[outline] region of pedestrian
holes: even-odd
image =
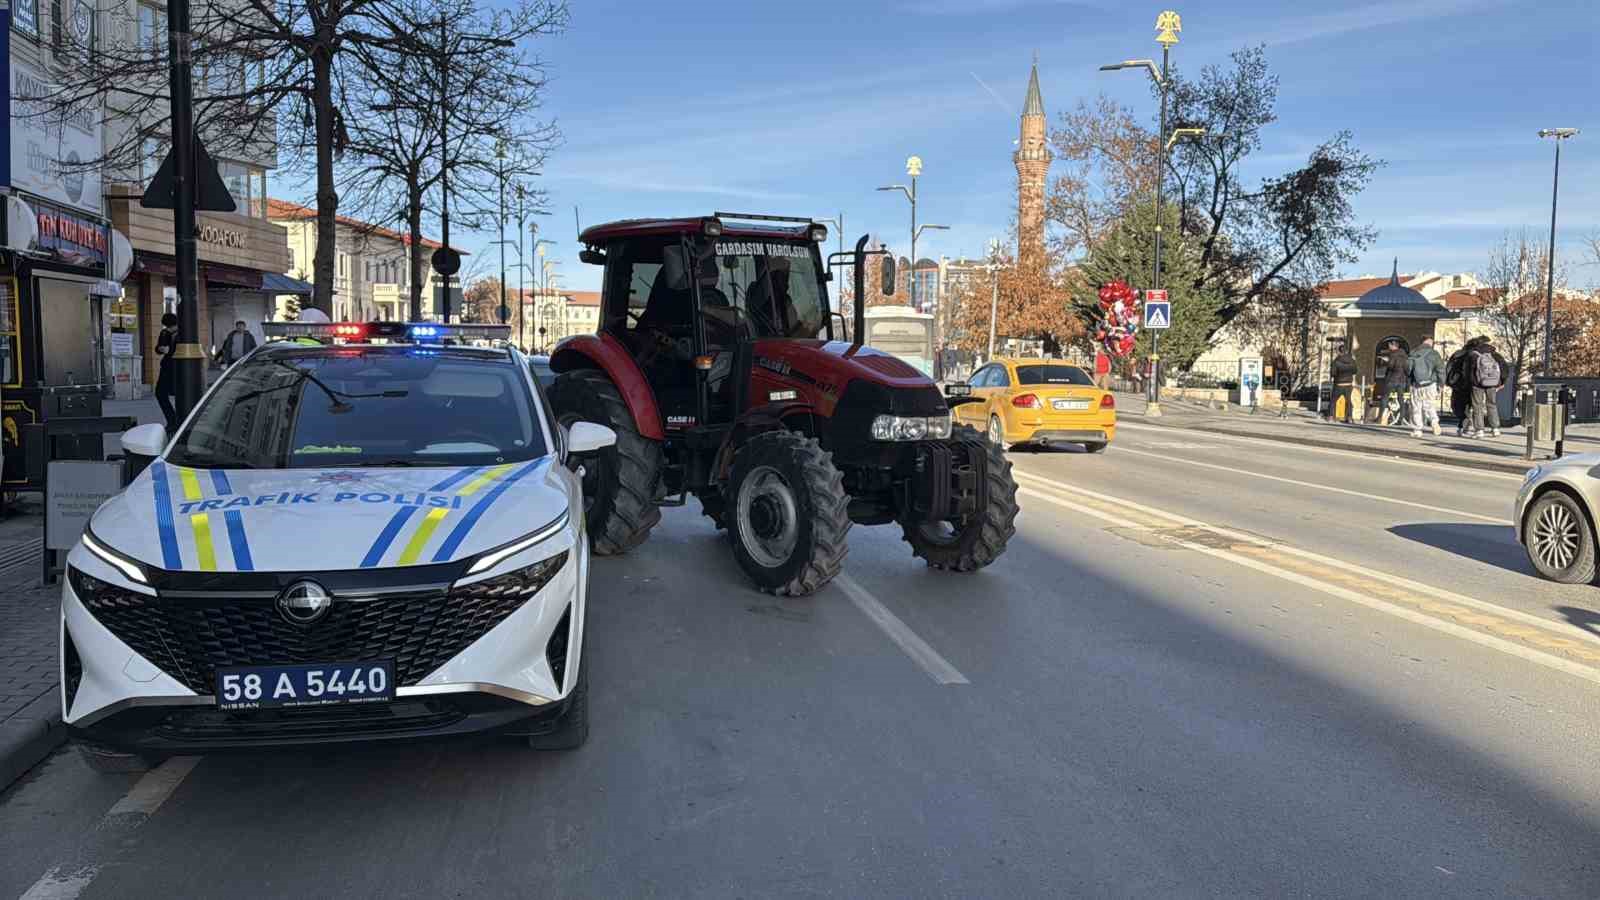
[[[1398,420],[1400,399],[1405,393],[1409,385],[1408,366],[1408,356],[1400,347],[1397,341],[1389,341],[1383,358],[1384,370],[1380,383],[1381,388],[1378,400],[1380,411],[1380,425],[1390,425],[1389,399],[1393,397],[1397,405],[1396,417]]]
[[[1359,400],[1359,393],[1355,385],[1355,381],[1359,368],[1357,362],[1347,346],[1341,346],[1340,351],[1332,362],[1330,375],[1334,385],[1334,393],[1330,402],[1329,421],[1340,421],[1339,405],[1342,400],[1344,404],[1342,420],[1345,424],[1353,424],[1352,415],[1360,415],[1356,412]]]
[[[1430,426],[1435,437],[1441,434],[1438,409],[1438,391],[1445,374],[1445,362],[1435,348],[1432,335],[1424,338],[1419,347],[1410,354],[1407,367],[1410,384],[1412,437],[1422,437],[1422,428]]]
[[[1486,425],[1490,435],[1497,436],[1501,434],[1499,416],[1496,400],[1498,391],[1503,382],[1505,370],[1491,340],[1484,339],[1471,354],[1466,368],[1472,382],[1472,396],[1469,427],[1466,437],[1483,438]]]
[[[1095,354],[1094,366],[1095,382],[1098,387],[1103,390],[1110,390],[1110,374],[1111,366],[1109,354],[1097,350]]]
[[[161,320],[162,327],[157,339],[155,350],[158,357],[158,375],[155,386],[156,400],[162,412],[169,435],[176,431],[179,421],[173,400],[176,390],[175,352],[177,345],[178,316],[170,312],[162,315]]]
[[[1446,384],[1451,388],[1451,410],[1458,423],[1457,436],[1464,435],[1468,427],[1471,395],[1471,381],[1466,368],[1470,355],[1484,339],[1481,335],[1468,340],[1461,349],[1451,355],[1446,366]]]
[[[234,330],[225,337],[220,350],[220,362],[225,369],[257,347],[257,343],[254,337],[248,330],[245,321],[241,320],[235,322]]]

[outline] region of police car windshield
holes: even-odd
[[[266,352],[232,367],[170,450],[169,460],[179,465],[227,468],[295,468],[369,466],[448,466],[492,464],[530,460],[546,453],[542,429],[521,371],[506,360],[465,352],[397,348],[316,350],[299,353]]]

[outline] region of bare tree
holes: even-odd
[[[464,228],[482,227],[498,216],[500,183],[523,186],[524,213],[545,212],[545,193],[525,184],[541,173],[545,158],[561,137],[555,125],[535,118],[546,83],[543,63],[520,48],[533,39],[558,33],[569,16],[562,0],[527,0],[512,8],[486,12],[471,0],[401,0],[411,21],[432,22],[438,42],[432,57],[382,48],[356,48],[363,69],[351,88],[357,105],[371,111],[349,125],[350,147],[339,170],[349,204],[374,221],[400,221],[409,239],[408,261],[413,309],[419,306],[428,269],[422,238],[426,220],[437,221],[443,174],[448,168],[453,211]],[[449,65],[448,81],[455,96],[471,98],[469,103],[444,98],[439,65]],[[439,119],[448,114],[448,146],[441,153]],[[473,39],[476,35],[494,35],[494,43]]]
[[[1546,315],[1545,294],[1549,248],[1547,243],[1533,237],[1524,229],[1517,232],[1507,232],[1490,253],[1482,276],[1486,286],[1479,294],[1488,300],[1478,313],[1492,328],[1498,348],[1512,365],[1514,383],[1529,366],[1542,357]],[[1556,284],[1563,285],[1566,279],[1566,266],[1558,262],[1556,269]]]

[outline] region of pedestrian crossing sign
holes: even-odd
[[[1158,301],[1147,299],[1144,306],[1143,324],[1146,329],[1163,330],[1170,328],[1171,317],[1170,301],[1162,300]]]

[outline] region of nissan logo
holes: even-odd
[[[288,586],[276,599],[276,607],[280,616],[287,622],[297,625],[309,625],[321,620],[327,615],[332,605],[332,597],[324,587],[313,581],[301,581]]]

